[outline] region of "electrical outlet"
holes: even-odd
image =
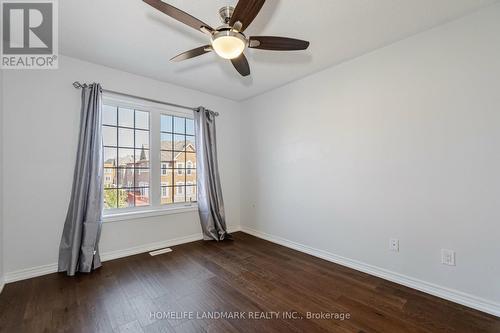
[[[390,251],[399,252],[399,240],[397,239],[390,239],[389,245],[389,249]]]
[[[441,249],[441,263],[445,265],[455,266],[456,265],[455,260],[455,252],[452,250],[445,249]]]

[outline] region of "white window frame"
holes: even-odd
[[[168,188],[169,184],[168,182],[162,182],[161,185],[161,196],[162,200],[164,198],[169,198],[170,196],[169,197],[169,192]],[[163,190],[166,190],[166,194],[164,197],[163,193]]]
[[[192,174],[192,170],[194,167],[194,163],[191,161],[187,161],[186,164],[186,173],[187,175],[191,175]]]
[[[185,188],[186,190],[186,196],[189,195],[187,194],[191,195],[193,194],[192,189],[193,189],[193,185],[195,185],[194,182],[190,181],[187,181],[186,184]],[[189,190],[189,194],[188,192],[188,188]]]
[[[108,105],[126,108],[131,108],[140,111],[149,112],[150,116],[150,189],[150,206],[124,208],[108,209],[103,210],[103,222],[111,222],[134,219],[187,212],[197,210],[197,203],[185,202],[186,203],[161,204],[161,174],[160,143],[161,137],[160,133],[161,121],[161,114],[194,119],[193,111],[169,107],[164,105],[143,100],[109,93],[103,93],[102,103]]]
[[[184,173],[184,163],[182,162],[176,162],[175,166],[176,170],[175,170],[177,173],[177,175],[183,175]]]
[[[185,189],[185,184],[186,186],[185,182],[181,181],[177,181],[179,182],[176,182],[175,191],[175,195],[185,195],[184,191]],[[182,189],[182,193],[177,192],[179,191],[177,190]]]

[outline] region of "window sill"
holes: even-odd
[[[156,208],[152,208],[140,210],[134,210],[123,212],[109,212],[103,214],[103,223],[107,223],[128,220],[135,220],[143,218],[153,217],[160,216],[190,212],[199,210],[197,204],[192,204],[190,205],[181,205],[165,208],[166,207]]]

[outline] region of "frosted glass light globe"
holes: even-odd
[[[243,52],[246,46],[246,41],[243,35],[239,33],[232,31],[222,31],[215,34],[212,39],[212,46],[216,53],[221,57],[225,59],[234,59],[240,56]]]

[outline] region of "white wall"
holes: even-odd
[[[105,88],[185,105],[203,105],[221,113],[217,124],[221,178],[229,226],[238,226],[240,215],[239,180],[240,116],[239,104],[217,97],[66,57],[60,57],[60,70],[48,71],[9,71],[4,73],[5,121],[4,165],[6,177],[4,181],[4,205],[5,261],[4,266],[6,274],[28,268],[57,263],[58,248],[70,194],[76,153],[80,106],[80,92],[72,87],[72,82],[78,80],[85,82],[100,82]],[[100,248],[102,252],[117,251],[150,243],[201,233],[197,212],[179,214],[129,221],[123,221],[104,224]]]
[[[220,166],[229,226],[237,227],[241,221],[247,229],[288,240],[402,275],[457,291],[496,304],[500,302],[499,266],[500,202],[500,93],[500,4],[475,14],[316,74],[240,104],[220,98],[62,56],[59,71],[4,71],[3,173],[8,176],[3,181],[4,271],[8,273],[56,262],[59,242],[70,194],[79,118],[79,92],[70,85],[72,81],[100,82],[107,88],[182,104],[205,105],[221,113],[218,124]],[[198,233],[200,229],[196,212],[137,220],[106,223],[103,229],[101,252],[110,252]],[[457,267],[440,265],[440,248],[457,250]],[[400,239],[401,252],[388,252],[388,240],[393,237]]]
[[[246,101],[243,106],[242,129],[242,227],[262,233],[272,238],[277,237],[457,291],[495,304],[500,314],[500,173],[500,5],[495,5],[465,18],[423,33]],[[457,254],[455,268],[440,264],[440,248],[454,249]],[[400,253],[388,251],[389,238],[400,239]]]

